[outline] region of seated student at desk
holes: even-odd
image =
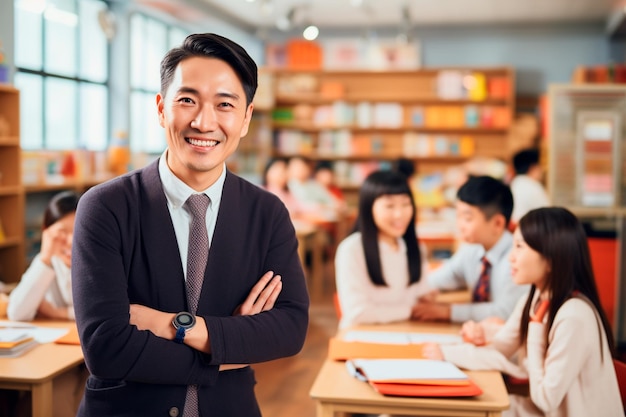
[[[510,265],[507,257],[512,245],[512,235],[507,229],[513,206],[513,199],[509,187],[488,175],[471,178],[458,189],[456,206],[458,230],[461,238],[466,243],[459,248],[452,258],[428,276],[428,285],[434,288],[444,290],[454,290],[467,289],[472,292],[472,303],[452,304],[435,302],[433,297],[423,297],[414,310],[415,319],[449,321],[460,323],[469,320],[480,320],[493,316],[505,319],[510,315],[518,299],[529,289],[525,286],[517,286],[511,278]]]
[[[37,317],[53,319],[74,320],[74,313],[70,270],[75,214],[79,197],[76,192],[64,191],[53,196],[45,209],[43,217],[41,249],[15,289],[10,293],[7,315],[10,320],[29,321]],[[87,372],[85,366],[79,366],[61,374],[54,379],[53,386],[54,407],[51,416],[58,417],[75,416],[81,399],[87,377]],[[23,394],[16,406],[15,417],[30,416],[29,396]]]
[[[468,343],[458,345],[440,346],[433,344],[424,344],[424,355],[431,359],[445,359],[469,370],[497,370],[518,378],[528,378],[530,397],[510,395],[511,408],[502,415],[509,417],[549,416],[554,417],[625,416],[612,357],[615,351],[612,330],[601,306],[591,264],[585,231],[576,217],[563,207],[533,209],[522,218],[514,235],[514,242],[510,257],[513,278],[517,284],[531,284],[530,292],[519,300],[513,313],[487,346],[477,347]],[[517,353],[517,361],[511,360]]]
[[[338,246],[335,258],[336,285],[342,315],[338,328],[345,328],[362,323],[384,323],[411,319],[419,296],[429,291],[422,278],[427,267],[423,251],[418,244],[415,228],[416,209],[411,191],[405,177],[400,173],[389,171],[377,171],[368,176],[361,187],[359,199],[359,212],[354,232],[343,240]]]
[[[74,320],[74,313],[72,296],[70,266],[75,214],[79,196],[75,192],[67,191],[55,194],[48,204],[43,216],[41,250],[22,277],[17,287],[11,292],[7,309],[7,315],[10,320],[29,321],[37,317]]]

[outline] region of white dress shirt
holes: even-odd
[[[482,269],[482,259],[484,255],[491,265],[490,284],[490,291],[491,301],[487,302],[460,304],[453,304],[451,310],[451,321],[459,323],[469,320],[479,321],[488,317],[496,316],[506,320],[510,315],[518,299],[528,291],[528,286],[519,286],[514,283],[511,276],[511,269],[508,257],[512,244],[512,234],[506,230],[490,251],[486,251],[481,244],[462,244],[454,255],[439,268],[431,273],[428,277],[428,282],[431,287],[443,290],[453,290],[466,289],[473,291],[479,279]]]
[[[189,196],[198,193],[173,174],[166,163],[167,149],[161,157],[159,163],[159,174],[162,182],[174,228],[180,253],[183,270],[186,278],[189,231],[191,220],[191,214],[185,209],[184,205]],[[202,192],[210,198],[210,203],[208,209],[206,219],[209,243],[210,247],[217,220],[226,174],[226,166],[224,164],[222,173],[215,183]]]

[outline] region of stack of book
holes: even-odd
[[[33,336],[23,331],[23,329],[13,328],[7,329],[0,329],[0,357],[17,357],[37,345],[37,342]]]

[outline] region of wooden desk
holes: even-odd
[[[467,371],[468,376],[483,390],[482,396],[467,398],[419,398],[382,396],[366,383],[358,380],[348,373],[343,362],[327,360],[323,365],[310,391],[311,397],[317,401],[317,417],[332,417],[339,413],[363,413],[370,414],[387,413],[393,415],[432,416],[451,417],[455,416],[470,417],[500,417],[502,411],[509,407],[508,394],[500,373],[495,371]],[[459,325],[408,323],[397,323],[392,325],[366,326],[357,326],[357,330],[387,330],[415,332],[457,333]]]
[[[76,345],[64,345],[52,343],[47,343],[38,346],[16,358],[0,358],[0,389],[32,391],[32,417],[51,417],[53,412],[53,379],[57,376],[80,365],[84,362],[81,347]],[[72,327],[76,325],[72,322],[50,321],[35,322],[34,325],[52,327]]]

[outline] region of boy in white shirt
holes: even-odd
[[[429,286],[441,290],[454,290],[467,289],[472,292],[472,302],[468,303],[449,304],[436,302],[433,297],[424,297],[414,311],[414,318],[429,321],[449,321],[460,323],[470,320],[477,321],[494,316],[506,319],[511,313],[518,299],[528,292],[528,287],[515,285],[512,279],[508,255],[512,245],[512,235],[507,229],[513,206],[513,199],[509,187],[494,178],[488,176],[472,177],[458,190],[456,206],[457,212],[457,225],[460,237],[466,243],[459,248],[451,259],[427,277]]]

